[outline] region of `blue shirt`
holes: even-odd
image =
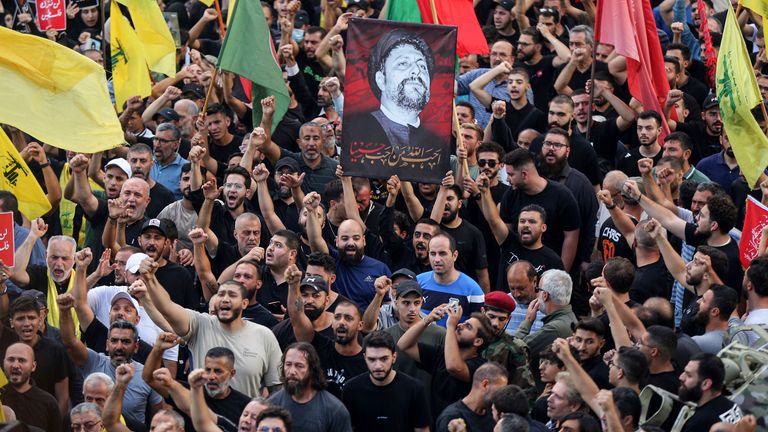
[[[524,319],[529,305],[518,303],[514,311],[510,315],[510,320],[506,327],[506,332],[510,334],[514,334]],[[545,316],[540,310],[536,312],[536,317],[532,325],[530,331],[532,333],[537,331],[542,328],[543,324],[542,320]]]
[[[382,262],[364,255],[361,262],[355,265],[349,265],[342,260],[337,248],[329,247],[330,254],[336,261],[337,268],[336,273],[337,278],[333,285],[338,293],[348,298],[358,305],[362,312],[366,309],[372,300],[375,294],[374,282],[376,278],[383,275],[390,276],[392,271]]]
[[[724,151],[720,152],[706,157],[697,164],[696,168],[708,177],[712,181],[721,185],[727,194],[730,194],[731,190],[731,184],[739,178],[740,170],[738,166],[731,170],[724,160]]]
[[[474,312],[480,312],[481,308],[484,303],[484,293],[481,287],[472,279],[464,273],[459,272],[459,278],[451,284],[446,285],[436,282],[434,276],[434,272],[430,271],[418,275],[417,279],[423,290],[424,302],[421,309],[423,313],[428,314],[433,309],[443,304],[447,304],[451,298],[457,298],[462,309],[462,314],[461,321],[466,320]],[[447,317],[443,317],[445,318],[435,323],[443,327],[446,325]]]
[[[475,113],[475,117],[479,126],[484,129],[490,120],[491,113],[488,110],[469,89],[470,83],[483,74],[491,70],[487,68],[479,68],[465,73],[461,75],[456,79],[458,91],[456,95],[469,95],[469,103],[473,106]],[[507,80],[497,83],[496,79],[492,79],[484,88],[492,97],[495,100],[499,100],[510,101],[510,96],[507,87]]]
[[[38,265],[47,266],[46,254],[46,250],[40,239],[38,239],[33,246],[28,265]],[[30,230],[14,222],[14,236],[15,252],[22,245],[29,235]],[[20,294],[22,290],[18,287],[9,279],[5,282],[7,287],[12,293]]]
[[[173,193],[176,200],[180,200],[183,196],[179,186],[182,166],[189,162],[177,153],[174,161],[167,165],[161,166],[157,160],[153,158],[154,162],[150,172],[150,177],[167,188]]]

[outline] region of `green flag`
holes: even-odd
[[[272,127],[273,131],[286,112],[290,101],[289,91],[283,79],[281,70],[274,59],[271,37],[262,8],[261,3],[256,1],[238,1],[232,13],[232,18],[220,53],[218,65],[221,69],[232,72],[249,80],[252,84],[253,122],[254,126],[259,126],[262,117],[260,100],[268,96],[275,96],[275,110]]]
[[[742,173],[751,187],[755,186],[759,177],[768,164],[768,140],[751,113],[751,109],[763,101],[756,80],[750,59],[746,49],[740,27],[737,22],[733,9],[729,6],[717,62],[716,90],[724,127]]]
[[[421,12],[417,0],[389,0],[387,3],[387,9],[386,20],[393,21],[404,22],[421,23],[423,22]]]

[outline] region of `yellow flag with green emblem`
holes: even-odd
[[[52,206],[40,185],[23,159],[3,130],[0,128],[0,173],[0,190],[6,190],[12,192],[18,199],[19,210],[30,220],[43,216],[51,210]]]
[[[118,112],[122,112],[124,103],[131,97],[136,96],[143,98],[151,95],[151,83],[148,70],[145,50],[134,30],[122,14],[116,1],[112,0],[111,5],[111,31],[110,38],[112,74],[114,86],[116,108]]]
[[[0,26],[0,94],[4,100],[0,105],[0,122],[11,125],[34,137],[39,141],[59,148],[81,152],[93,153],[117,147],[124,142],[124,135],[110,100],[104,69],[92,60],[48,39],[20,33]]]
[[[151,70],[170,76],[175,76],[176,70],[176,48],[173,38],[156,0],[119,0],[120,3],[128,7],[138,38],[143,45],[148,65]]]
[[[768,163],[768,139],[751,113],[751,109],[762,102],[752,65],[746,49],[741,30],[737,22],[733,9],[729,6],[717,63],[716,88],[723,124],[741,171],[750,186],[754,186]]]

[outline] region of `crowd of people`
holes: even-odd
[[[667,78],[671,89],[661,112],[646,109],[628,92],[626,58],[594,39],[595,0],[474,0],[475,11],[490,53],[460,56],[455,80],[457,125],[451,131],[451,167],[440,184],[412,183],[398,178],[349,177],[339,163],[343,133],[344,122],[345,34],[351,18],[384,18],[387,6],[384,0],[278,0],[261,2],[291,99],[286,115],[276,120],[274,96],[251,101],[240,79],[229,72],[214,73],[222,44],[219,12],[198,1],[161,0],[161,8],[178,16],[180,39],[175,77],[154,74],[151,97],[132,97],[118,112],[126,144],[95,155],[59,150],[9,125],[2,125],[53,204],[51,213],[30,221],[18,209],[25,196],[0,190],[0,211],[14,212],[15,263],[0,263],[0,353],[7,383],[0,391],[0,419],[33,431],[452,431],[751,431],[766,424],[728,397],[726,369],[718,353],[731,342],[756,349],[767,342],[751,327],[768,323],[768,229],[742,233],[747,195],[768,205],[768,176],[748,186],[724,129],[717,97],[707,75],[703,26],[717,51],[730,2],[726,0],[651,0]],[[38,29],[34,0],[2,0],[4,26],[56,41],[111,69],[99,45],[109,43],[99,2],[66,0],[67,31]],[[768,97],[765,45],[761,17],[742,7],[738,19],[762,94]],[[395,65],[383,57],[378,74],[391,81],[425,73],[415,62]],[[381,111],[408,102],[419,87],[388,82]],[[757,256],[744,268],[737,244],[742,235],[759,243]],[[435,145],[417,139],[406,131],[404,145]],[[262,111],[260,124],[253,124],[252,111]],[[234,3],[224,0],[222,14]]]

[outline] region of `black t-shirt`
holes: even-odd
[[[641,304],[645,302],[648,298],[657,297],[670,298],[671,288],[674,281],[672,277],[666,268],[664,261],[660,259],[653,263],[635,268],[635,278],[629,292],[631,299]]]
[[[547,116],[543,111],[528,103],[521,109],[515,109],[510,101],[505,101],[506,105],[506,114],[504,119],[511,132],[513,141],[516,141],[519,133],[524,130],[531,128],[543,133],[547,128]]]
[[[555,251],[561,251],[564,238],[564,231],[573,231],[580,228],[579,209],[572,193],[564,186],[558,183],[547,180],[547,185],[542,191],[535,195],[528,195],[521,190],[510,188],[505,195],[500,204],[500,210],[501,218],[507,223],[517,226],[517,220],[521,209],[530,204],[536,204],[541,206],[545,209],[547,216],[546,220],[547,228],[542,237],[543,243]]]
[[[466,220],[462,220],[459,226],[455,228],[450,228],[444,225],[441,226],[441,229],[452,236],[456,242],[457,250],[459,254],[455,264],[456,269],[466,274],[476,280],[476,270],[484,269],[488,267],[485,242],[482,234],[479,229]]]
[[[81,340],[85,343],[87,347],[98,353],[108,354],[106,350],[106,345],[109,334],[108,328],[101,322],[95,318],[86,329],[82,329]],[[139,338],[137,351],[132,358],[139,363],[144,364],[153,347]]]
[[[237,245],[224,242],[219,242],[216,252],[216,255],[212,259],[209,255],[211,266],[211,270],[215,277],[219,277],[224,270],[243,257],[240,253]]]
[[[15,390],[11,384],[8,384],[0,390],[0,399],[3,405],[10,407],[14,412],[18,420],[33,426],[38,427],[47,432],[60,432],[64,430],[61,416],[56,399],[48,393],[35,386],[24,393],[20,393]]]
[[[695,413],[683,426],[681,432],[698,432],[707,430],[716,422],[736,423],[743,415],[738,405],[724,396],[720,395],[701,406],[696,409]]]
[[[264,307],[261,304],[257,303],[248,306],[243,312],[242,317],[244,320],[253,322],[264,326],[271,329],[278,324],[277,319]]]
[[[28,290],[32,289],[37,290],[45,294],[47,299],[48,289],[48,270],[47,266],[41,265],[29,265],[26,270],[29,277],[29,284],[23,289]],[[60,284],[55,283],[57,294],[62,294],[66,292],[68,288],[68,280]]]
[[[591,77],[592,69],[590,65],[584,72],[579,71],[577,67],[573,73],[571,80],[567,84],[573,91],[586,88],[586,83]],[[595,66],[595,72],[602,72],[607,73],[609,72],[608,67],[606,63],[600,61],[596,61]],[[561,73],[565,65],[557,70],[558,75]]]
[[[622,136],[622,131],[618,128],[616,118],[607,118],[606,121],[593,121],[590,132],[590,140],[595,151],[601,163],[606,163],[610,169],[616,166],[617,160],[617,151],[620,140]]]
[[[310,93],[314,98],[318,93],[319,85],[322,80],[327,74],[317,60],[308,58],[304,50],[302,48],[296,57],[296,61],[301,71],[304,75],[306,84]]]
[[[741,292],[744,273],[741,264],[738,245],[731,237],[727,244],[720,246],[712,246],[716,249],[724,253],[728,259],[728,271],[726,275],[718,275],[725,284],[737,290],[737,292]],[[695,247],[706,243],[706,237],[695,235],[696,225],[692,223],[687,223],[685,227],[685,240],[687,244]]]
[[[328,385],[327,390],[341,400],[344,387],[349,380],[359,375],[368,373],[362,350],[357,354],[350,356],[345,356],[338,353],[335,348],[335,344],[333,340],[319,333],[315,332],[312,343],[318,354],[321,365],[326,372]]]
[[[250,401],[250,397],[232,388],[229,395],[223,399],[216,399],[209,396],[204,391],[205,401],[209,408],[219,417],[222,417],[226,420],[219,419],[216,423],[225,425],[225,431],[237,431],[240,417],[242,412]]]
[[[218,162],[217,177],[219,179],[223,179],[223,174],[227,167],[229,158],[232,154],[240,152],[240,148],[242,144],[243,138],[234,134],[232,139],[228,144],[221,146],[216,144],[211,140],[209,143],[208,150],[211,157]]]
[[[479,367],[487,361],[479,356],[465,360],[469,370],[470,380],[466,382],[460,380],[452,376],[448,371],[446,365],[444,352],[442,347],[436,347],[422,343],[418,343],[420,362],[418,362],[418,366],[431,374],[432,378],[432,382],[430,391],[431,397],[431,411],[434,413],[441,413],[449,405],[457,400],[462,398],[468,394],[471,389],[471,378]]]
[[[655,386],[677,395],[680,383],[679,378],[679,373],[674,370],[669,372],[664,372],[648,375],[647,384]],[[648,404],[648,416],[650,416],[658,411],[662,403],[662,399],[658,394],[653,394]],[[677,416],[672,414],[667,419],[660,427],[664,430],[670,430]],[[674,401],[672,407],[672,413],[677,413],[681,407],[680,402]],[[706,427],[700,430],[708,430]]]
[[[605,333],[605,344],[602,350],[604,352],[615,348],[615,342],[610,331]],[[610,321],[608,317],[607,313],[603,313],[598,317],[601,321],[606,329],[610,329]],[[631,309],[639,304],[631,299],[624,304]]]
[[[424,428],[431,425],[431,417],[423,383],[401,372],[397,372],[393,381],[385,386],[374,385],[369,374],[362,374],[348,381],[344,388],[342,400],[350,414],[353,430],[360,431],[380,431],[384,432],[397,431],[412,431],[417,428]]]
[[[271,272],[266,264],[261,264],[260,269],[262,277],[262,286],[257,292],[257,301],[269,311],[275,313],[282,313],[280,306],[287,307],[287,299],[288,285],[286,281],[278,285]]]
[[[680,90],[687,94],[689,94],[694,97],[701,107],[708,96],[710,90],[704,83],[693,77],[689,76],[687,81],[685,85],[679,87]]]
[[[550,55],[548,56],[543,56],[539,63],[532,65],[527,64],[523,62],[516,62],[514,67],[522,67],[528,72],[530,79],[530,83],[534,98],[534,105],[545,114],[548,110],[548,106],[550,101],[555,95],[553,84],[556,78],[555,72],[556,72],[553,62],[556,56]]]
[[[486,248],[486,253],[490,283],[492,289],[498,284],[497,275],[499,270],[500,250],[498,246],[494,235],[488,223],[483,215],[477,200],[473,199],[469,199],[467,205],[461,208],[465,211],[462,217],[470,222],[479,229],[483,236]],[[490,188],[491,194],[494,202],[498,204],[502,199],[507,190],[511,187],[500,182],[495,186]],[[390,266],[396,269],[402,267]]]
[[[637,164],[638,160],[645,158],[640,152],[640,146],[632,149],[624,155],[624,157],[618,160],[616,168],[630,177],[637,177],[641,175]],[[661,149],[660,149],[657,154],[652,157],[654,165],[662,158],[663,153]]]
[[[564,270],[564,266],[559,255],[550,248],[546,246],[534,250],[526,248],[520,243],[518,235],[512,230],[512,226],[509,226],[509,233],[504,242],[500,246],[501,253],[499,259],[496,289],[502,291],[508,291],[506,276],[506,272],[510,265],[517,261],[523,260],[531,263],[539,277],[545,270],[556,269]]]
[[[488,407],[483,415],[479,415],[467,406],[462,400],[458,400],[447,407],[439,416],[436,423],[436,432],[447,432],[450,421],[457,418],[463,419],[467,427],[467,431],[490,431],[494,429],[495,424],[492,413]]]
[[[295,335],[290,318],[286,317],[286,318],[273,327],[272,326],[272,331],[276,338],[280,347],[281,351],[285,351],[287,347],[296,341]],[[328,326],[328,327],[316,332],[331,340],[334,340],[335,336],[332,326]]]
[[[616,226],[612,218],[610,217],[605,220],[600,229],[597,239],[597,246],[598,257],[601,257],[603,262],[606,262],[612,258],[617,257],[623,257],[628,259],[634,264],[637,262],[633,248],[628,243],[625,238]],[[630,216],[633,223],[637,224],[637,220]]]
[[[187,309],[196,310],[199,305],[201,295],[194,286],[190,273],[178,264],[167,261],[165,265],[157,269],[156,274],[156,278],[167,292],[173,302]]]
[[[585,370],[600,389],[610,389],[613,387],[609,382],[608,376],[609,372],[609,368],[603,360],[603,356],[600,352],[598,355],[590,359],[585,360],[582,364],[583,369]]]
[[[176,201],[174,193],[157,181],[154,186],[150,189],[150,201],[145,211],[145,216],[149,218],[154,218],[168,205]]]

